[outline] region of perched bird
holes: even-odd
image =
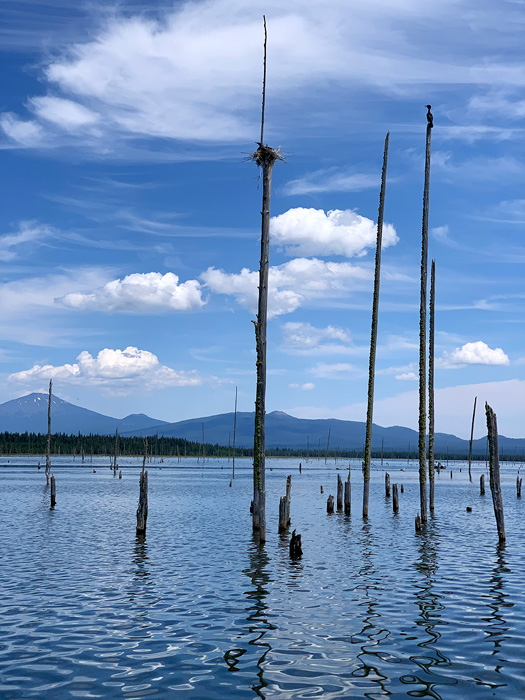
[[[430,128],[433,128],[433,116],[430,110],[431,110],[431,105],[426,105],[427,111],[427,120],[430,126]]]

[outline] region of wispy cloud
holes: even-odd
[[[379,177],[376,175],[361,173],[355,173],[342,171],[334,168],[323,170],[318,170],[301,178],[289,181],[284,187],[284,193],[290,195],[295,195],[314,194],[328,192],[357,192],[367,189],[377,187],[379,182]]]

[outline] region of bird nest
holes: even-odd
[[[281,153],[281,147],[274,149],[261,143],[258,143],[258,149],[250,155],[250,159],[255,162],[258,166],[263,167],[273,166],[276,161],[283,161],[285,160]]]

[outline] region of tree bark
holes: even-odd
[[[435,477],[434,460],[434,348],[435,344],[434,340],[435,330],[434,324],[435,316],[435,260],[432,260],[431,267],[430,301],[429,306],[429,356],[428,379],[428,387],[429,435],[428,439],[429,483],[429,503],[430,513],[434,512]]]
[[[52,393],[52,380],[50,380],[49,383],[48,414],[48,427],[46,449],[46,483],[48,486],[50,482],[51,470],[50,454],[51,436],[51,415]]]
[[[487,423],[489,448],[489,462],[490,486],[492,495],[494,510],[498,533],[500,543],[504,543],[506,538],[505,533],[503,505],[500,481],[499,453],[498,444],[498,433],[496,416],[491,407],[485,403]]]

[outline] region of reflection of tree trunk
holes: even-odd
[[[496,561],[490,581],[490,591],[488,607],[491,612],[488,618],[482,618],[488,623],[488,627],[484,631],[487,636],[486,639],[494,645],[493,655],[498,657],[502,650],[502,644],[506,637],[509,630],[509,626],[502,614],[502,610],[515,606],[512,602],[507,602],[508,595],[504,591],[505,578],[504,574],[509,572],[505,556],[505,544],[498,543],[496,550]],[[502,666],[496,662],[500,659],[496,659],[495,673],[499,673]]]
[[[268,594],[268,587],[271,582],[267,569],[269,559],[265,550],[254,537],[251,543],[249,555],[249,567],[242,572],[251,580],[251,589],[245,592],[248,604],[246,608],[247,615],[246,620],[248,633],[250,637],[248,641],[248,648],[232,648],[225,653],[224,658],[230,671],[236,671],[238,662],[242,656],[250,651],[250,647],[255,647],[257,656],[256,663],[258,681],[252,685],[252,690],[261,698],[265,699],[264,688],[268,685],[264,677],[264,664],[266,656],[271,649],[270,643],[264,641],[264,637],[269,630],[276,629],[268,622],[266,598]]]

